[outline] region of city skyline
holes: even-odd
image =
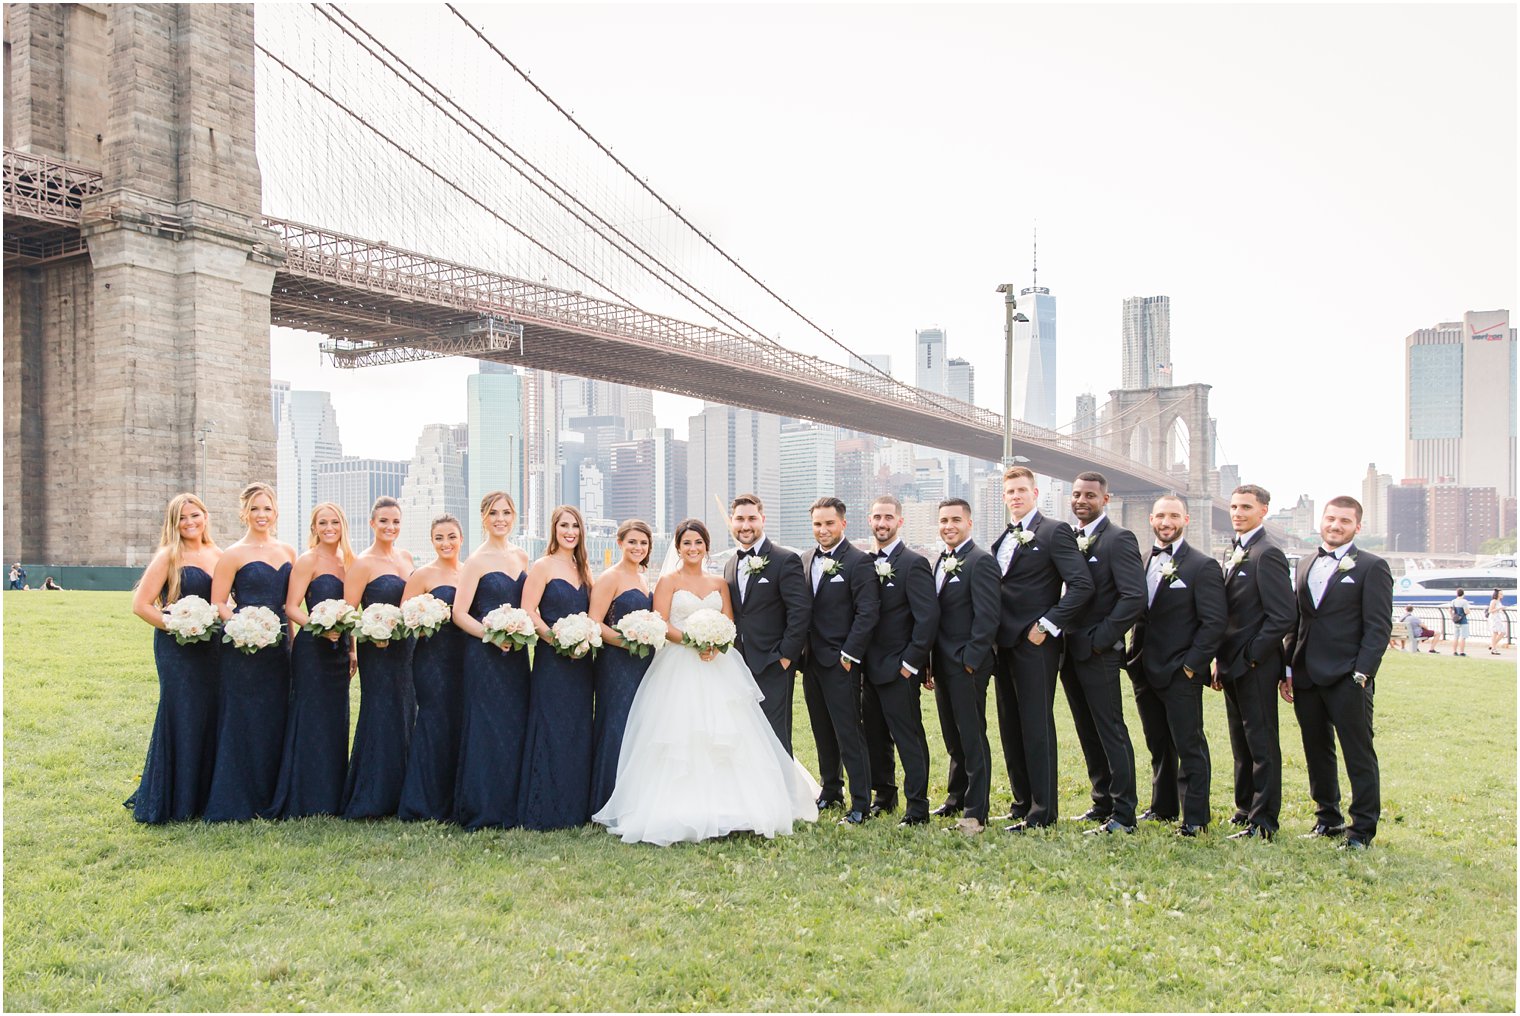
[[[1119,388],[1122,299],[1147,292],[1171,295],[1175,383],[1209,382],[1221,443],[1219,459],[1272,490],[1275,504],[1357,490],[1368,460],[1389,468],[1401,461],[1399,337],[1472,308],[1514,306],[1514,69],[1502,60],[1477,60],[1477,74],[1411,82],[1404,69],[1435,45],[1489,46],[1514,33],[1512,9],[1135,8],[1107,10],[1102,20],[1059,9],[890,9],[869,21],[877,43],[833,70],[813,70],[758,90],[767,44],[801,36],[822,47],[862,30],[859,14],[845,9],[689,10],[679,25],[640,17],[641,8],[607,9],[609,22],[642,53],[635,73],[626,47],[570,38],[561,13],[535,8],[470,11],[499,39],[509,29],[538,81],[780,290],[798,300],[854,349],[908,362],[914,329],[938,321],[984,378],[977,402],[1001,410],[1002,306],[993,285],[1022,275],[1011,252],[1039,218],[1045,256],[1041,280],[1062,294],[1058,421],[1072,419],[1077,393]],[[275,375],[332,391],[359,454],[395,455],[383,431],[420,426],[407,401],[475,369],[467,361],[367,369],[327,384],[310,337],[276,336]],[[989,101],[1026,87],[1043,94],[1041,159],[1008,159],[998,133],[981,127]],[[1321,365],[1325,350],[1337,351],[1383,399],[1330,401],[1310,419],[1293,414],[1292,392]],[[751,130],[773,132],[862,178],[849,200],[752,152]],[[1498,136],[1498,155],[1457,167],[1440,145],[1408,149],[1406,124],[1439,117],[1452,137]],[[966,179],[947,195],[930,164],[881,158],[888,125],[896,144],[935,145]],[[942,41],[941,74],[896,80],[891,57],[917,36]],[[992,61],[992,28],[1041,33],[1042,46],[1006,66]],[[713,58],[712,38],[745,37],[701,96],[689,90],[690,74]],[[1308,70],[1283,89],[1273,54],[1284,44],[1310,48]],[[699,403],[656,395],[656,417],[680,437]],[[1329,429],[1350,438],[1344,458],[1301,454]],[[1138,145],[1148,158],[1111,171],[1101,152]],[[844,130],[817,111],[848,102],[856,114]],[[698,159],[682,130],[694,119],[708,124]],[[687,63],[647,60],[651,47],[678,49]],[[1261,391],[1285,410],[1260,427]],[[885,190],[900,214],[873,220]],[[824,352],[798,334],[781,340],[804,351]],[[988,201],[993,192],[1025,195],[1018,203]],[[1156,115],[1167,128],[1163,145],[1149,126]],[[873,87],[865,100],[850,88],[863,78]],[[1218,45],[1237,36],[1253,40],[1246,48]],[[933,258],[895,258],[917,247]],[[991,170],[1012,175],[992,188]]]

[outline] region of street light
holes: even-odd
[[[201,473],[197,491],[198,495],[204,498],[208,496],[206,489],[207,475],[207,440],[209,433],[215,428],[215,422],[211,420],[203,420],[198,429],[198,441],[200,445],[201,457]]]
[[[1003,421],[1003,443],[1001,464],[1005,470],[1014,464],[1015,458],[1012,453],[1012,397],[1013,375],[1013,327],[1015,322],[1028,323],[1029,319],[1022,313],[1017,311],[1015,289],[1014,285],[1005,283],[996,286],[996,292],[1004,294],[1006,323],[1005,332],[1005,395]]]

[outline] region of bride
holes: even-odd
[[[681,644],[683,624],[699,609],[711,608],[733,618],[726,582],[703,571],[710,543],[707,528],[697,519],[687,519],[677,527],[673,551],[680,565],[661,576],[654,594],[654,608],[667,619],[667,644],[660,649],[640,684],[632,704],[618,762],[614,793],[593,819],[627,842],[647,842],[663,846],[680,841],[694,842],[745,829],[769,837],[790,833],[796,820],[817,821],[816,784],[778,742],[760,706],[761,693],[737,650],[701,652]]]

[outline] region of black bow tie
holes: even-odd
[[[1156,545],[1152,550],[1152,556],[1158,555],[1164,553],[1170,555],[1172,554],[1172,547]]]
[[[751,556],[756,552],[752,549],[747,550],[742,550],[738,551],[737,557],[741,559]]]
[[[1317,558],[1322,557],[1329,557],[1334,558],[1337,556],[1334,550],[1327,550],[1322,547],[1317,550]]]
[[[823,558],[834,559],[836,551],[825,551],[820,548],[817,552],[817,556]]]
[[[1232,548],[1239,549],[1243,547],[1243,543],[1240,538],[1236,538],[1232,540]]]
[[[878,559],[888,558],[889,554],[886,550],[878,550],[874,556]]]

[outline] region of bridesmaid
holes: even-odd
[[[196,595],[211,602],[212,575],[222,554],[211,536],[209,513],[196,495],[183,492],[172,499],[166,508],[159,547],[134,592],[133,612],[156,629],[153,646],[161,694],[139,788],[125,803],[139,823],[160,823],[200,817],[209,791],[215,755],[215,729],[218,699],[218,634],[209,641],[182,646],[165,629],[163,610],[182,596]]]
[[[338,814],[346,775],[350,708],[349,684],[357,662],[352,641],[348,635],[317,636],[297,629],[309,621],[309,611],[324,600],[343,599],[346,570],[354,562],[346,517],[337,504],[316,504],[310,516],[308,550],[294,562],[284,610],[294,629],[291,658],[292,695],[286,727],[281,769],[274,799],[266,818],[288,818]]]
[[[653,536],[647,523],[637,519],[623,522],[616,534],[621,553],[620,561],[597,577],[590,598],[589,616],[600,622],[605,647],[594,661],[595,708],[593,722],[594,747],[590,807],[593,814],[602,809],[613,792],[625,726],[635,692],[653,657],[637,658],[627,651],[622,638],[613,627],[630,612],[652,609],[653,601],[645,577]]]
[[[529,568],[521,604],[533,621],[540,637],[533,659],[519,803],[520,824],[529,829],[546,830],[579,826],[590,820],[590,771],[592,756],[592,658],[571,659],[554,651],[551,625],[562,617],[589,609],[590,574],[583,541],[584,525],[579,510],[562,504],[550,516],[550,543],[545,555]]]
[[[343,796],[341,816],[348,819],[379,818],[397,814],[415,711],[415,698],[410,669],[413,639],[402,639],[385,644],[361,643],[357,652],[360,687],[360,709]],[[379,601],[399,605],[414,564],[410,553],[394,546],[402,524],[400,506],[394,498],[383,496],[375,500],[369,523],[374,540],[347,571],[343,598],[361,609]]]
[[[509,828],[519,825],[517,805],[528,702],[528,652],[501,648],[482,641],[482,618],[501,605],[520,606],[528,560],[526,554],[508,541],[518,519],[514,502],[508,493],[496,491],[484,495],[480,508],[485,539],[463,565],[454,602],[454,620],[464,639],[462,670],[462,731],[454,797],[455,821],[468,830],[490,827]]]
[[[216,761],[204,817],[208,822],[243,821],[266,813],[273,798],[279,774],[290,687],[288,640],[247,655],[228,644],[220,652],[221,697],[218,715]],[[296,553],[293,547],[274,538],[277,515],[275,490],[265,482],[247,484],[240,495],[240,516],[246,527],[245,535],[220,558],[213,574],[211,600],[226,621],[237,611],[263,605],[283,618],[289,577]]]
[[[462,640],[460,630],[449,620],[431,637],[416,639],[412,667],[417,709],[398,814],[401,820],[451,822],[462,716],[461,691]],[[413,572],[406,584],[402,602],[427,592],[453,607],[461,571],[459,558],[463,537],[459,519],[444,513],[431,522],[430,538],[436,557],[433,562]]]

